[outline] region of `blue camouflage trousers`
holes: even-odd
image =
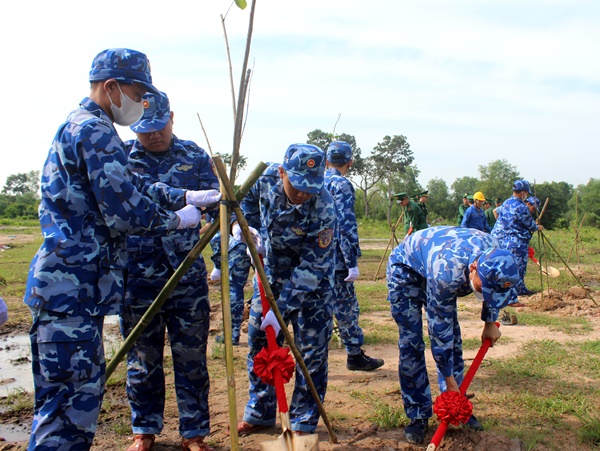
[[[229,275],[231,314],[232,330],[232,338],[234,342],[239,341],[244,309],[244,288],[249,276],[251,266],[251,261],[246,252],[246,245],[241,243],[231,250],[229,254]]]
[[[462,355],[462,342],[456,307],[456,301],[445,307],[447,311],[445,316],[451,319],[451,325],[441,323],[431,305],[427,302],[426,287],[426,280],[420,275],[405,265],[388,266],[387,280],[389,293],[388,298],[390,304],[392,316],[398,325],[399,333],[399,376],[403,402],[406,414],[409,419],[423,419],[432,417],[432,402],[430,385],[426,365],[422,313],[425,308],[430,338],[435,335],[433,330],[442,329],[450,329],[454,336],[452,353],[453,363],[453,374],[459,387],[463,379],[464,362]],[[441,393],[446,390],[445,378],[438,371],[438,381]]]
[[[210,315],[207,280],[197,280],[194,285],[178,285],[127,354],[127,393],[132,412],[132,428],[134,434],[159,434],[163,428],[163,415],[165,400],[165,379],[163,365],[163,357],[165,341],[165,330],[167,331],[172,354],[176,396],[179,412],[179,433],[185,438],[210,435],[210,424],[208,398],[209,394],[209,379],[206,356]],[[121,330],[124,337],[130,334],[162,288],[156,287],[127,287],[127,298],[136,304],[124,306],[121,316]]]
[[[354,355],[359,353],[364,342],[364,335],[359,323],[359,318],[360,310],[354,287],[354,283],[344,281],[348,274],[348,271],[336,271],[334,293],[333,310],[338,326],[341,340],[345,344],[347,355]]]
[[[41,309],[32,309],[33,322],[30,332],[35,399],[33,424],[28,449],[40,451],[60,450],[88,450],[92,445],[104,392],[105,382],[105,361],[102,337],[103,317],[91,317],[71,316]]]
[[[518,295],[526,294],[527,290],[524,280],[526,274],[528,259],[528,242],[524,242],[516,239],[510,240],[499,240],[501,248],[507,250],[512,253],[519,269],[519,280],[515,287]]]
[[[321,401],[325,399],[328,377],[328,345],[332,332],[332,306],[328,303],[322,304],[313,301],[298,309],[287,309],[283,306],[278,306],[285,321],[292,324],[295,344],[303,358]],[[259,328],[262,322],[262,308],[259,294],[255,293],[251,307],[248,330],[248,338],[249,352],[247,356],[247,366],[249,378],[249,400],[245,408],[243,420],[254,425],[274,426],[276,420],[276,396],[274,387],[264,383],[254,372],[254,357],[262,348],[267,346],[266,333]],[[295,384],[289,411],[292,430],[311,433],[316,429],[319,418],[319,410],[301,370],[296,366]],[[283,345],[283,335],[281,332],[278,336],[278,344]],[[273,291],[276,300],[279,294],[273,283]]]

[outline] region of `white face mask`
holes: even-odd
[[[476,299],[483,302],[484,301],[483,294],[475,289],[474,284],[473,286],[473,282],[470,278],[469,282],[474,295],[475,295]]]
[[[108,95],[111,105],[111,109],[114,118],[114,122],[122,126],[129,126],[135,123],[142,117],[144,111],[143,102],[136,102],[122,92],[119,84],[117,83],[120,93],[121,106],[120,108],[115,105],[110,97]]]

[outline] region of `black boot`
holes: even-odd
[[[379,368],[385,364],[383,359],[372,358],[366,355],[362,348],[359,353],[354,355],[347,355],[347,369],[354,371],[371,371]]]
[[[410,423],[404,430],[404,436],[409,443],[419,445],[423,443],[425,435],[428,430],[428,419],[413,419]]]
[[[468,421],[464,425],[465,427],[475,431],[482,431],[485,429],[484,428],[474,415],[471,415],[471,416]]]

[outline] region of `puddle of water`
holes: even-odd
[[[5,336],[0,339],[0,394],[5,395],[19,388],[29,392],[33,392],[33,380],[31,368],[29,335],[16,335],[14,336]]]
[[[30,435],[29,428],[21,425],[9,424],[0,424],[0,437],[4,438],[8,442],[25,441],[29,441]]]
[[[30,348],[29,335],[25,334],[24,335],[4,336],[0,338],[0,396],[5,396],[14,391],[22,389],[28,392],[33,392],[33,379],[31,367],[31,353]],[[108,333],[105,330],[104,339],[105,353],[109,356],[122,344],[122,338],[120,334]],[[118,324],[119,320],[118,315],[113,315],[105,318],[105,325]],[[4,436],[0,433],[0,437]]]

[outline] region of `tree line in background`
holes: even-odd
[[[466,176],[456,179],[449,188],[446,181],[440,178],[431,179],[425,187],[418,182],[419,171],[412,151],[406,137],[401,135],[385,136],[372,150],[368,156],[363,156],[354,136],[343,133],[336,135],[316,129],[307,134],[307,142],[325,150],[334,139],[348,142],[352,148],[354,162],[347,175],[356,186],[356,214],[359,219],[385,220],[391,224],[396,222],[401,213],[401,208],[394,202],[393,193],[406,192],[414,197],[420,192],[428,190],[429,223],[455,225],[463,194],[481,191],[490,201],[497,197],[503,200],[512,195],[512,185],[515,180],[523,178],[516,167],[503,160],[495,160],[486,165],[479,166],[479,177]],[[565,182],[555,182],[533,183],[532,188],[542,203],[550,199],[542,221],[546,228],[565,228],[573,224],[577,226],[583,221],[590,226],[600,226],[600,179],[591,178],[586,185],[573,186]],[[0,218],[36,219],[39,201],[39,170],[25,173],[13,174],[8,177],[0,195]],[[246,166],[247,157],[241,157],[238,170]],[[230,162],[229,154],[221,154],[225,164]]]

